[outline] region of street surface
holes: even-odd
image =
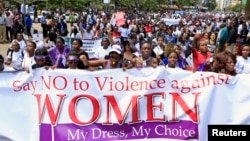
[[[0,54],[1,54],[5,57],[5,61],[7,57],[6,53],[8,48],[10,44],[11,43],[3,43],[5,44],[1,43],[0,44]],[[32,25],[33,29],[36,29],[40,32],[42,32],[41,24],[39,23],[33,23],[33,27]],[[70,25],[68,22],[67,26],[68,24],[68,31],[72,30],[70,29]]]

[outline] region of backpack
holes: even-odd
[[[10,51],[11,55],[11,58],[10,58],[12,62],[13,52],[13,51],[10,47],[7,52],[7,56],[8,55]],[[22,50],[21,53],[22,57],[24,57],[24,52]]]

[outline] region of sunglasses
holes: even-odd
[[[38,60],[45,60],[46,58],[46,56],[40,55],[39,56],[35,56],[35,59]]]
[[[78,61],[69,61],[68,64],[78,64]]]

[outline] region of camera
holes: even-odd
[[[122,62],[125,66],[129,66],[127,65],[131,64],[131,61],[127,59],[123,59],[123,62]]]

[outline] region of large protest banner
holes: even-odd
[[[250,84],[245,82],[250,80],[250,75],[239,75],[235,77],[223,74],[208,73],[200,72],[192,73],[187,71],[168,69],[161,67],[155,68],[148,68],[132,69],[125,72],[121,69],[107,70],[91,72],[80,70],[72,70],[62,69],[52,70],[38,69],[29,74],[25,72],[0,73],[0,115],[0,141],[7,141],[11,140],[18,141],[85,141],[135,140],[156,140],[173,141],[178,140],[207,141],[207,126],[210,124],[250,124],[250,93],[248,89]]]
[[[82,49],[88,53],[90,59],[95,59],[95,53],[97,49],[101,47],[101,39],[95,40],[88,40],[84,39],[83,41],[82,39],[83,45],[81,48]]]
[[[95,52],[100,46],[101,48],[101,39],[94,40],[84,39],[82,41],[83,44],[81,48],[82,49],[88,53],[90,59],[95,59]],[[64,37],[65,45],[70,48],[72,48],[72,42],[74,38],[66,37]]]
[[[87,39],[83,39],[82,41],[83,45],[82,45],[81,49],[87,52],[88,54],[90,59],[96,59],[95,57],[95,53],[98,48],[102,47],[101,45],[101,41],[102,39],[91,40]],[[65,45],[69,47],[70,48],[72,48],[72,42],[74,38],[65,37],[63,38],[65,41]],[[121,45],[120,38],[121,37],[114,37],[113,40],[115,44]]]

